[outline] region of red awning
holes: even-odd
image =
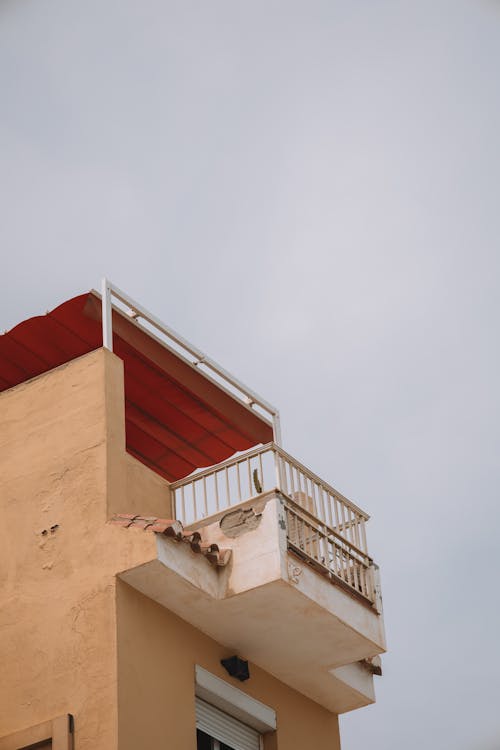
[[[173,350],[162,344],[119,311],[113,310],[113,352],[124,361],[125,393],[126,443],[128,452],[152,469],[171,481],[184,477],[195,469],[218,463],[235,453],[272,440],[272,427],[267,421],[228,393]],[[0,337],[0,392],[21,383],[102,346],[101,315],[101,299],[91,292],[69,300],[45,315],[27,319]]]

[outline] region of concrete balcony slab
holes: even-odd
[[[227,514],[199,529],[204,542],[217,544],[232,551],[230,563],[223,567],[211,566],[202,556],[194,554],[188,546],[157,534],[157,559],[121,573],[120,578],[225,646],[271,673],[285,683],[338,714],[374,702],[373,675],[361,662],[385,651],[383,616],[368,602],[324,576],[290,551],[287,533],[285,499],[278,493],[271,493],[246,509],[245,521],[236,524]]]

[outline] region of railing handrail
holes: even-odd
[[[361,516],[363,520],[367,521],[371,518],[368,514],[326,482],[274,442],[270,442],[251,450],[229,458],[222,462],[185,477],[170,484],[170,488],[174,490],[182,486],[186,486],[193,482],[235,465],[243,462],[255,456],[271,451],[275,452],[302,472],[312,481],[319,484],[327,491],[357,514]],[[276,487],[285,494],[282,488]]]

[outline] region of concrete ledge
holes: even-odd
[[[216,569],[186,547],[157,534],[157,560],[120,574],[122,579],[220,643],[269,672],[282,681],[335,713],[341,713],[374,702],[373,678],[369,671],[356,662],[383,652],[385,644],[382,618],[372,609],[290,554],[287,549],[287,539],[282,497],[275,494],[261,507],[258,522],[239,525],[238,534],[234,537],[234,524],[229,524],[231,536],[225,535],[217,520],[201,529],[204,543],[215,543],[233,551],[228,566]]]

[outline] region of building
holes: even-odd
[[[377,569],[366,548],[366,514],[281,448],[278,412],[108,282],[103,283],[102,294],[93,291],[70,300],[44,316],[28,319],[0,337],[0,497],[1,504],[0,699],[0,750],[52,747],[56,750],[196,750],[291,750],[340,748],[338,715],[374,702],[373,675],[381,670],[378,655],[386,649]]]

